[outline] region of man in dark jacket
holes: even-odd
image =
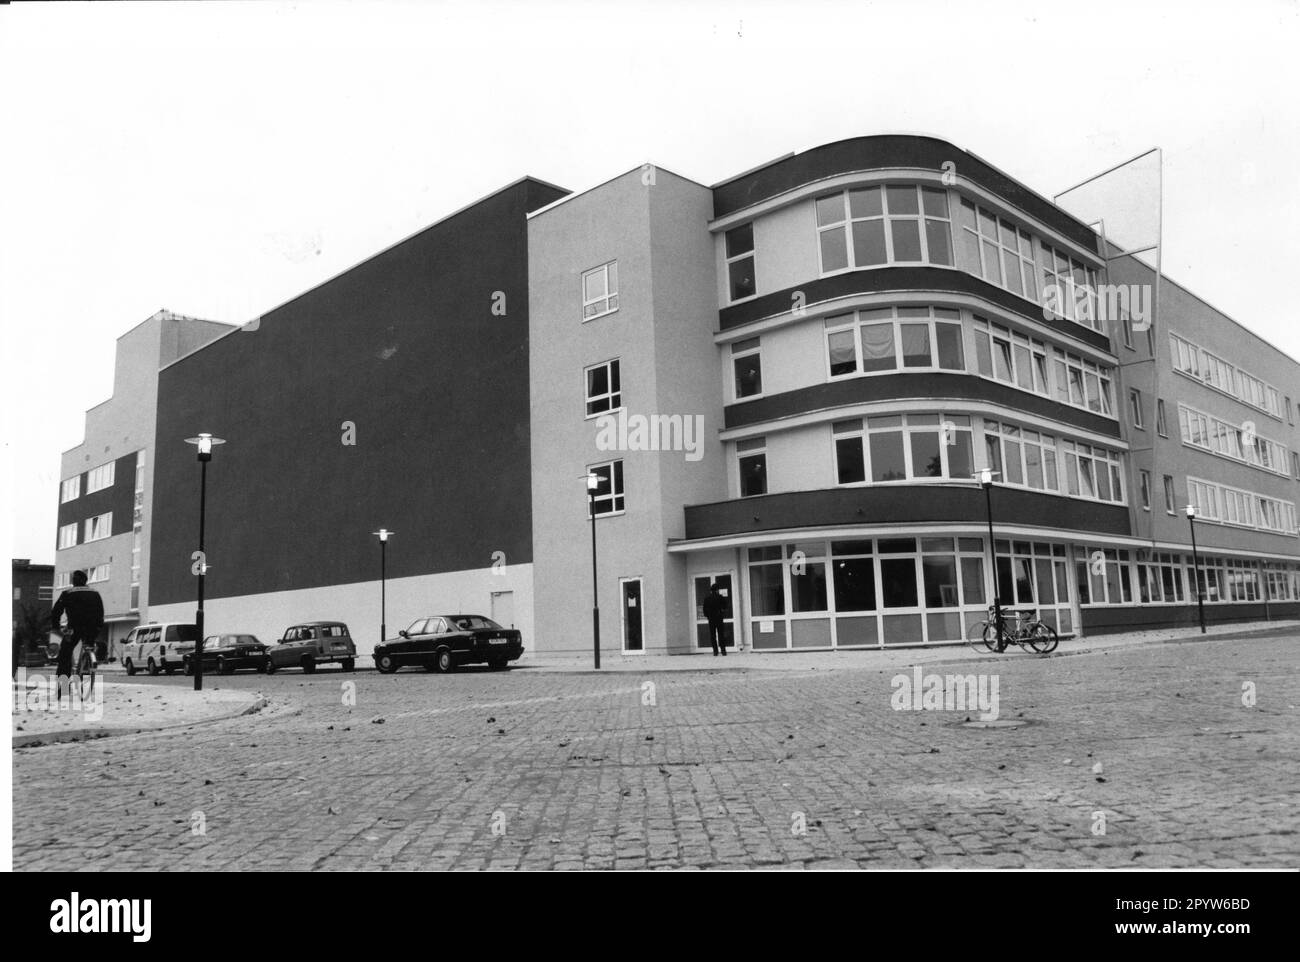
[[[720,593],[718,585],[714,582],[702,604],[703,612],[708,622],[710,638],[714,656],[718,656],[720,647],[722,655],[726,656],[726,640],[724,634],[724,622],[728,612],[728,604],[725,598]]]
[[[57,662],[57,674],[61,693],[65,680],[72,675],[72,654],[77,644],[94,645],[104,623],[104,611],[101,595],[87,586],[87,574],[79,570],[72,573],[72,587],[62,592],[52,608],[51,619],[54,630],[59,630],[63,616],[67,614],[67,624],[70,634],[63,637],[60,644]]]

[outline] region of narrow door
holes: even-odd
[[[642,579],[621,579],[621,595],[623,648],[624,652],[640,652],[644,650],[643,635]]]
[[[493,591],[491,598],[491,619],[505,628],[515,628],[515,618],[512,591]]]
[[[716,583],[726,603],[726,611],[722,631],[722,637],[728,647],[734,648],[735,641],[734,628],[734,605],[731,572],[695,576],[693,580],[694,592],[694,611],[697,649],[711,649],[712,645],[709,632],[709,625],[704,613],[703,605],[712,585]]]

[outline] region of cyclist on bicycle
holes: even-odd
[[[60,594],[52,609],[51,620],[53,625],[63,636],[59,648],[56,673],[61,694],[64,683],[72,674],[72,658],[74,649],[79,642],[89,650],[93,649],[97,638],[104,625],[104,611],[102,599],[98,592],[87,587],[87,576],[85,571],[78,570],[72,573],[72,586]],[[66,630],[60,626],[65,613],[67,617]]]

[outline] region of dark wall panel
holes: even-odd
[[[893,399],[952,398],[987,401],[1051,419],[1058,422],[1120,439],[1120,429],[1117,421],[974,375],[939,372],[899,372],[894,374],[848,378],[728,405],[724,411],[725,427],[732,428],[848,405]]]
[[[257,329],[234,332],[164,370],[160,375],[151,564],[151,604],[189,600],[194,589],[189,557],[196,544],[199,476],[194,449],[182,440],[205,430],[224,439],[208,468],[207,591],[215,598],[377,579],[380,547],[371,532],[383,525],[397,532],[387,549],[389,578],[490,566],[493,551],[505,552],[506,564],[531,562],[526,213],[564,196],[564,191],[526,180],[504,190],[263,316]],[[343,422],[355,424],[355,445],[344,445]],[[505,296],[505,316],[492,313],[496,292]]]
[[[911,292],[946,292],[978,296],[1018,315],[1045,325],[1061,337],[1078,341],[1109,352],[1111,348],[1108,336],[1065,319],[1047,320],[1042,308],[1022,297],[963,271],[931,266],[893,266],[853,270],[817,279],[720,309],[719,320],[721,330],[728,330],[755,321],[787,313],[791,310],[796,292],[800,293],[806,308],[830,300],[861,294],[902,291]]]
[[[1101,634],[1180,627],[1196,627],[1200,623],[1194,599],[1190,605],[1137,605],[1114,608],[1081,608],[1084,631],[1089,634]],[[1261,602],[1246,604],[1205,604],[1205,619],[1207,624],[1265,621],[1265,604]],[[1268,607],[1268,617],[1272,620],[1288,620],[1300,618],[1300,602],[1273,602]]]
[[[74,522],[79,525],[77,543],[82,543],[85,533],[83,521],[112,511],[112,536],[131,532],[133,525],[135,474],[137,453],[133,452],[115,460],[113,485],[90,494],[84,494],[69,502],[60,504],[58,508],[58,525],[61,527]],[[81,492],[86,491],[88,472],[81,472]]]
[[[693,539],[790,528],[853,524],[962,523],[985,523],[987,517],[984,490],[974,485],[893,485],[877,487],[826,489],[759,496],[685,508],[685,538]],[[1046,538],[1064,529],[1120,535],[1129,534],[1128,507],[1089,502],[1036,492],[997,487],[992,494],[995,528],[1000,523],[1040,526]]]

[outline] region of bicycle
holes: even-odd
[[[1040,620],[1032,610],[1018,611],[1007,609],[998,609],[991,605],[988,610],[990,619],[974,625],[967,640],[976,651],[996,653],[1002,653],[1013,643],[1019,644],[1023,650],[1031,650],[1036,653],[1046,654],[1056,650],[1060,639],[1055,629]]]

